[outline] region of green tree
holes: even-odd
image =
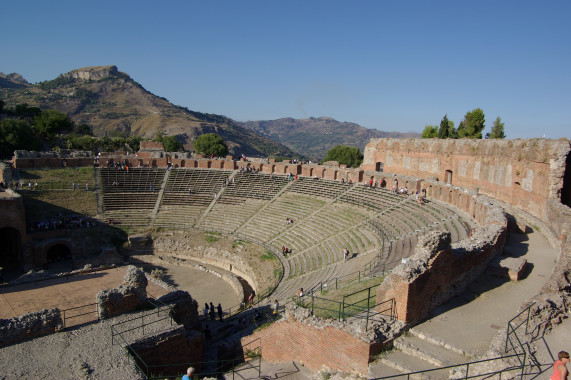
[[[23,118],[32,118],[38,116],[42,113],[41,109],[37,107],[31,107],[27,105],[29,104],[24,103],[23,104],[19,104],[15,106],[14,111],[13,110],[14,115]]]
[[[422,132],[421,135],[422,138],[434,138],[438,137],[438,128],[435,126],[433,126],[427,125]]]
[[[167,152],[175,152],[182,151],[184,150],[183,145],[180,141],[177,140],[176,136],[163,136],[162,141],[164,149]]]
[[[447,117],[447,114],[445,114],[445,115],[441,121],[439,130],[438,131],[438,138],[443,139],[448,138],[449,136],[449,121]]]
[[[0,121],[0,158],[11,158],[13,154],[14,150],[35,150],[40,149],[41,145],[39,139],[34,134],[29,124],[25,120],[11,119],[5,119]]]
[[[71,131],[73,128],[73,122],[64,114],[54,110],[45,110],[47,111],[42,111],[40,115],[34,117],[34,130],[44,137],[48,139],[54,137],[58,133],[66,131]]]
[[[321,162],[336,161],[340,164],[346,165],[349,167],[356,167],[360,166],[363,160],[363,156],[360,151],[357,147],[352,147],[346,146],[338,145],[328,151],[325,157]]]
[[[494,122],[493,125],[491,132],[486,134],[486,138],[497,139],[503,139],[506,137],[504,131],[504,123],[502,122],[500,117],[498,116]]]
[[[474,110],[467,112],[464,118],[460,123],[458,129],[458,138],[467,138],[482,139],[482,132],[485,127],[485,117],[484,112],[479,108],[474,109]]]
[[[207,133],[199,136],[197,138],[194,142],[193,145],[194,150],[198,153],[208,155],[213,155],[219,157],[224,157],[228,152],[228,148],[224,142],[222,137],[214,133]]]

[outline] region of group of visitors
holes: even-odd
[[[259,172],[255,167],[251,166],[248,164],[248,166],[244,166],[240,167],[240,171],[242,174],[246,173],[250,173],[255,174]]]
[[[286,225],[294,224],[293,223],[293,219],[292,219],[288,217],[287,219],[286,217]]]
[[[215,320],[216,314],[218,314],[219,320],[221,323],[223,320],[223,311],[222,307],[220,303],[215,307],[213,303],[211,301],[209,306],[208,302],[207,304],[206,302],[203,311],[203,315],[205,319],[206,319],[210,318],[211,322]]]
[[[85,216],[79,215],[63,216],[61,214],[54,218],[48,218],[38,222],[31,223],[28,228],[28,232],[44,231],[49,230],[65,229],[88,228],[92,227],[96,225],[96,221],[92,218]]]
[[[287,254],[292,252],[291,249],[288,248],[283,245],[282,246],[282,254],[284,257],[288,255]]]

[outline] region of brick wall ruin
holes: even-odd
[[[448,183],[468,189],[477,189],[481,193],[515,206],[545,221],[546,217],[546,199],[561,199],[566,158],[570,149],[570,142],[566,140],[527,139],[523,140],[419,139],[372,139],[365,149],[362,169],[369,172],[376,172],[381,166],[385,172],[424,178],[436,177],[439,181]]]
[[[400,332],[404,325],[396,321],[383,323],[383,331],[374,327],[366,329],[363,321],[355,322],[342,322],[330,319],[323,319],[312,316],[308,309],[289,306],[286,310],[284,318],[265,328],[255,331],[253,335],[248,336],[242,339],[242,344],[261,338],[262,354],[263,359],[272,362],[285,362],[294,360],[302,363],[313,371],[321,370],[324,366],[336,370],[353,372],[367,377],[368,363],[385,348],[384,344]],[[385,335],[387,331],[390,335]]]

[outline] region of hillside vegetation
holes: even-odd
[[[114,65],[79,69],[61,75],[55,79],[34,84],[29,84],[16,74],[4,75],[0,84],[0,98],[5,102],[7,107],[14,107],[19,104],[26,104],[44,109],[54,109],[67,115],[78,125],[84,124],[92,127],[95,136],[139,136],[145,138],[154,138],[158,133],[175,137],[191,150],[194,139],[203,133],[215,133],[221,136],[227,144],[231,154],[243,154],[251,156],[274,156],[301,157],[283,145],[256,133],[237,124],[232,120],[223,116],[196,112],[171,104],[168,100],[150,93],[126,74],[121,72]]]

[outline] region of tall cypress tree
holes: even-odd
[[[440,124],[440,127],[438,131],[438,138],[443,139],[445,139],[449,137],[449,122],[447,116],[447,114],[445,114]]]

